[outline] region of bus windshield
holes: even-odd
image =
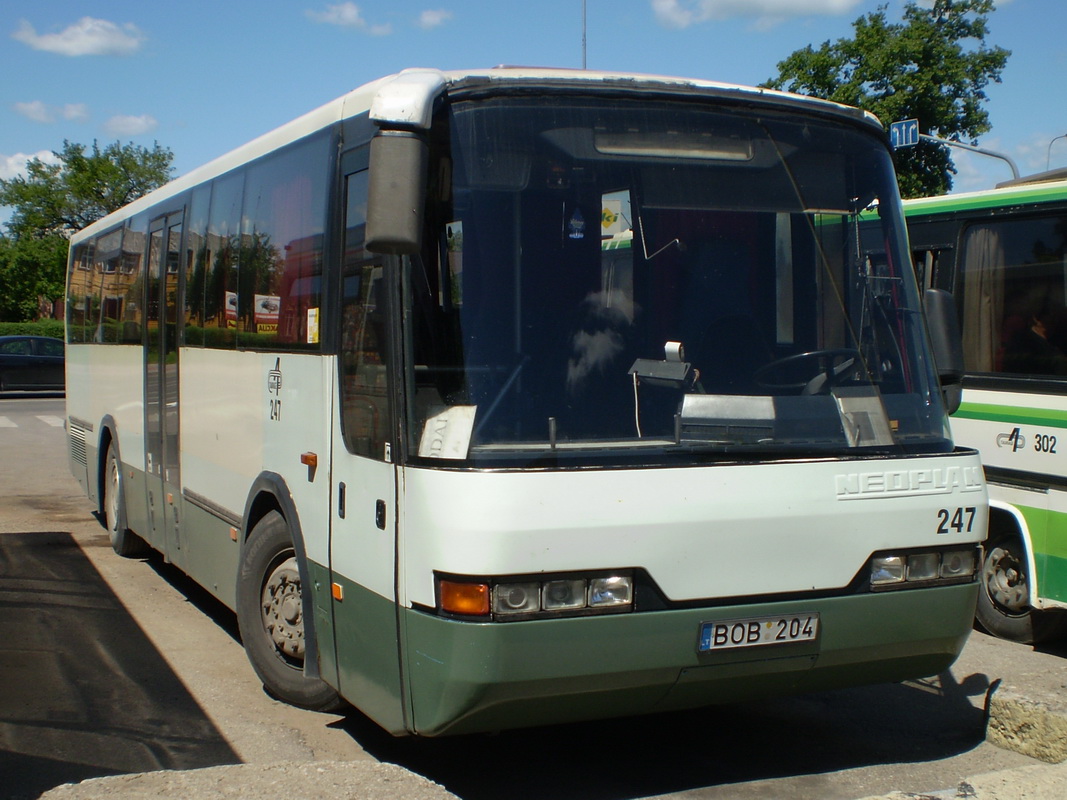
[[[548,103],[543,96],[457,99],[440,112],[432,134],[429,196],[423,251],[409,260],[405,277],[409,453],[414,462],[474,465],[655,463],[867,452],[942,452],[950,449],[944,407],[927,347],[919,297],[910,267],[891,160],[882,142],[843,121],[670,100],[561,96]],[[859,232],[859,215],[866,210],[879,224]]]

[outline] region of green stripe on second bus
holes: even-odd
[[[1053,409],[1029,408],[993,404],[973,403],[964,402],[953,416],[965,419],[969,419],[1000,422],[1012,424],[1024,424],[1037,425],[1067,429],[1067,412]]]

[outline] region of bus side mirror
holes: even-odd
[[[954,297],[951,293],[941,289],[926,289],[924,299],[924,305],[936,367],[946,405],[950,414],[958,410],[961,400],[961,385],[964,373],[964,366],[962,337]]]
[[[417,253],[421,246],[424,199],[428,159],[428,146],[420,135],[406,131],[381,131],[371,140],[367,218],[365,234],[365,245],[368,250],[379,253],[404,255]]]

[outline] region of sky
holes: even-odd
[[[0,0],[0,179],[22,174],[29,158],[50,159],[66,140],[84,144],[120,141],[150,147],[156,142],[173,151],[176,177],[368,81],[410,67],[477,69],[503,64],[655,73],[754,85],[776,76],[778,63],[797,49],[853,36],[853,21],[887,3],[890,22],[900,21],[904,0],[439,0],[183,0],[179,3],[120,0]],[[1009,156],[1023,175],[1067,165],[1067,6],[1064,0],[998,0],[985,44],[1012,50],[1000,83],[987,86],[991,131],[979,139],[980,146]],[[957,170],[954,191],[980,190],[1012,177],[1008,162],[953,149]],[[0,208],[0,222],[10,211]]]

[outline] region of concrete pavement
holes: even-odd
[[[125,800],[172,800],[177,797],[192,800],[277,800],[281,798],[313,797],[319,800],[453,800],[457,797],[437,784],[396,765],[364,760],[347,762],[313,762],[264,765],[240,764],[185,771],[164,771],[97,778],[58,787],[43,794],[40,800],[96,800],[101,797]]]
[[[976,631],[951,672],[957,684],[984,685],[989,689],[973,701],[987,710],[987,739],[997,745],[1048,762],[993,773],[968,776],[945,775],[943,785],[922,793],[895,792],[880,796],[878,800],[1063,800],[1067,795],[1067,642],[1040,653],[1027,646],[998,640]],[[275,800],[279,797],[313,794],[321,800],[357,798],[364,800],[440,800],[457,797],[440,786],[395,764],[364,761],[258,765],[244,764],[178,772],[168,771],[90,779],[80,784],[60,786],[43,794],[40,800],[96,800],[103,797],[137,800],[178,797],[215,800],[239,797],[243,800]]]
[[[999,640],[976,631],[952,671],[958,680],[986,679],[989,687],[984,700],[987,717],[986,740],[998,746],[1046,762],[998,772],[964,777],[948,782],[948,787],[922,794],[895,792],[867,800],[939,800],[962,798],[969,800],[1063,800],[1067,795],[1067,640],[1040,648]],[[1018,658],[1025,651],[1027,659]]]

